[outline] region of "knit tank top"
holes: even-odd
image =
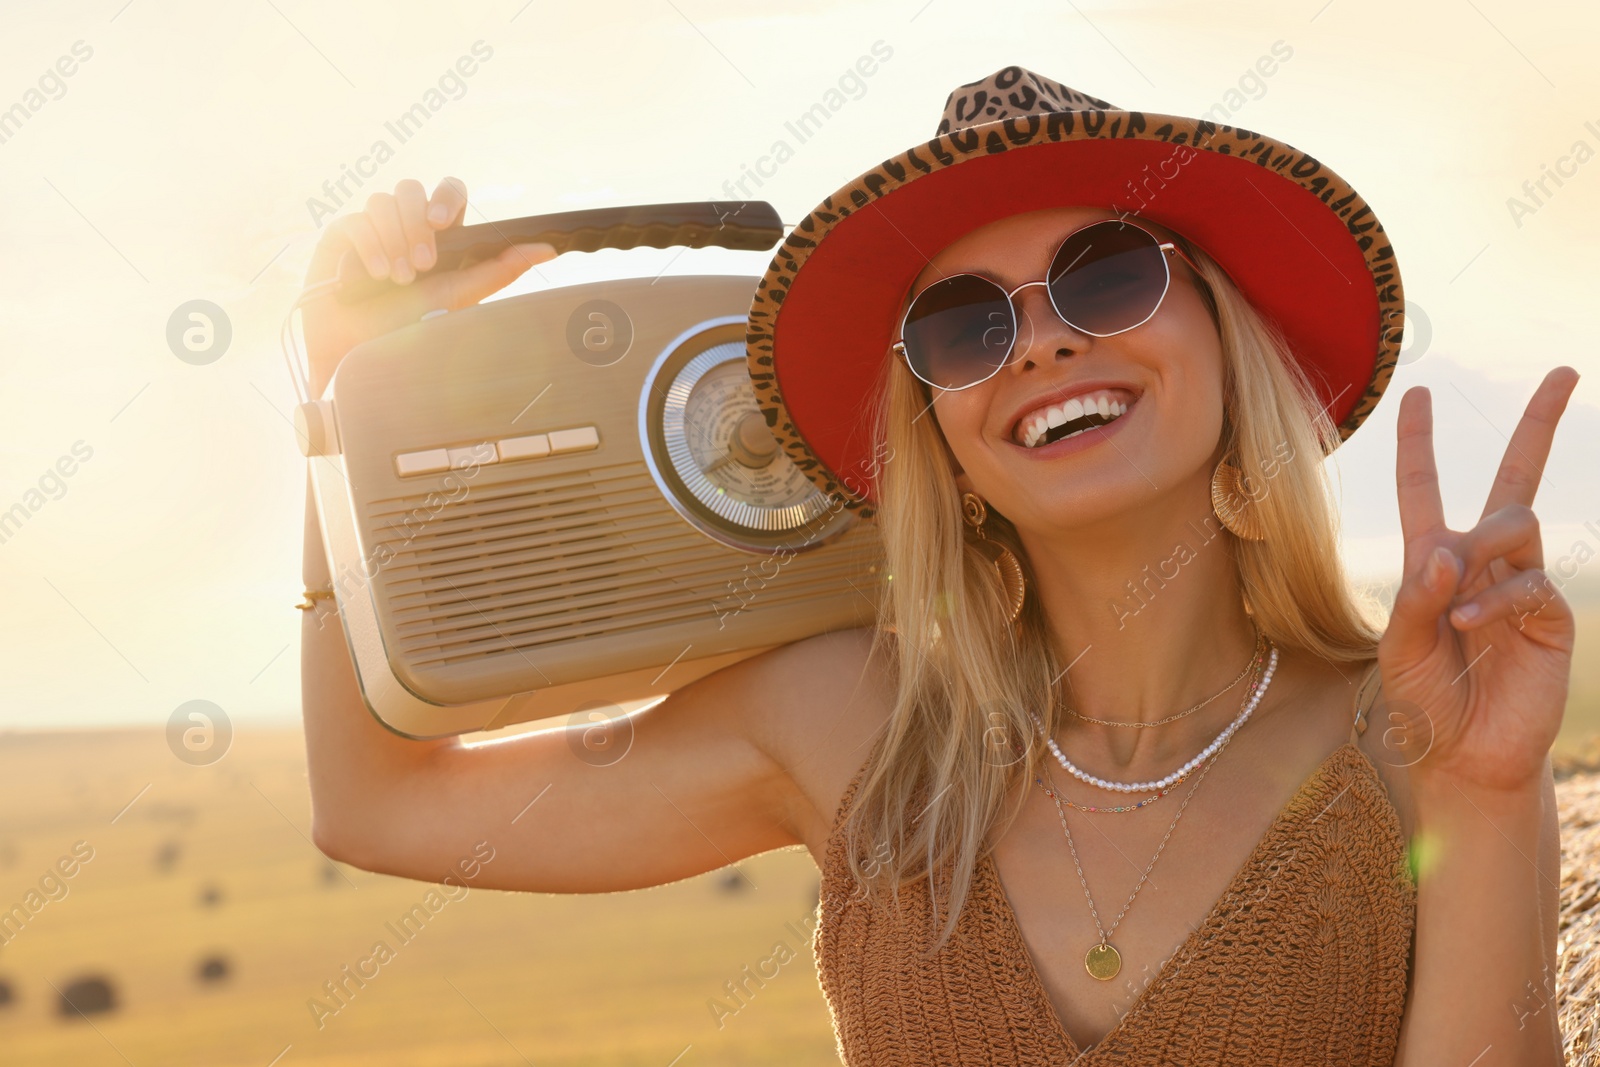
[[[900,889],[898,911],[884,892],[869,900],[850,879],[842,823],[871,758],[849,783],[834,821],[823,864],[814,951],[820,983],[832,1016],[838,1053],[847,1067],[954,1065],[1220,1065],[1224,1064],[1393,1065],[1408,985],[1416,898],[1399,817],[1375,768],[1351,736],[1302,782],[1211,910],[1100,1042],[1082,1051],[1061,1023],[1028,952],[990,854],[981,856],[954,934],[934,958],[920,957],[938,939],[927,878]],[[941,893],[938,922],[948,920],[948,892]]]

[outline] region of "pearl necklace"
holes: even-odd
[[[1046,738],[1047,745],[1063,768],[1083,782],[1109,790],[1127,793],[1148,792],[1165,789],[1193,770],[1221,748],[1252,714],[1269,687],[1278,662],[1278,648],[1269,641],[1270,657],[1262,677],[1244,709],[1205,749],[1177,770],[1157,781],[1128,783],[1114,782],[1091,775],[1074,765],[1064,754],[1053,738]],[[1037,716],[1030,713],[1042,733],[1044,728]]]

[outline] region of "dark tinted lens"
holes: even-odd
[[[912,303],[904,325],[903,336],[908,362],[919,376],[943,389],[958,389],[986,379],[1002,365],[1010,351],[1016,327],[1009,300],[997,284],[973,275],[959,275],[937,281],[919,293]]]
[[[1139,227],[1109,220],[1086,227],[1070,236],[1052,262],[1048,279],[1050,291],[1058,312],[1074,327],[1093,334],[1106,335],[1129,329],[1145,321],[1161,302],[1168,280],[1165,256],[1153,235]]]

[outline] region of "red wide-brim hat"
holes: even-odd
[[[1206,120],[1124,110],[1014,65],[950,93],[936,137],[889,159],[837,190],[799,222],[778,248],[754,295],[747,322],[747,364],[758,404],[784,452],[814,484],[865,519],[876,511],[876,447],[866,415],[913,281],[939,250],[981,226],[1013,214],[1061,206],[1102,206],[1161,224],[1199,246],[1221,266],[1253,306],[1280,329],[1318,391],[1343,443],[1375,408],[1395,368],[1405,326],[1403,292],[1393,250],[1378,217],[1355,190],[1319,160],[1279,140]]]

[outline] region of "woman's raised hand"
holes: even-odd
[[[307,287],[335,276],[344,253],[353,248],[373,278],[388,278],[396,284],[390,291],[347,305],[328,295],[308,302],[302,310],[313,396],[320,395],[342,357],[359,343],[415,321],[431,310],[468,307],[504,287],[530,268],[557,255],[548,243],[513,245],[498,256],[451,272],[429,273],[436,261],[435,233],[460,224],[467,204],[466,186],[456,178],[445,177],[429,198],[420,182],[408,178],[397,183],[393,193],[372,193],[363,212],[341,216],[329,225],[313,255],[306,279]]]
[[[1405,753],[1422,747],[1412,771],[1481,790],[1538,789],[1545,759],[1561,725],[1568,690],[1575,635],[1574,613],[1545,572],[1539,523],[1532,506],[1559,420],[1580,375],[1563,365],[1550,371],[1534,394],[1510,440],[1478,524],[1462,533],[1445,527],[1432,439],[1431,397],[1425,388],[1413,387],[1402,397],[1398,423],[1397,487],[1404,542],[1404,574],[1378,654],[1388,717],[1407,733]]]

